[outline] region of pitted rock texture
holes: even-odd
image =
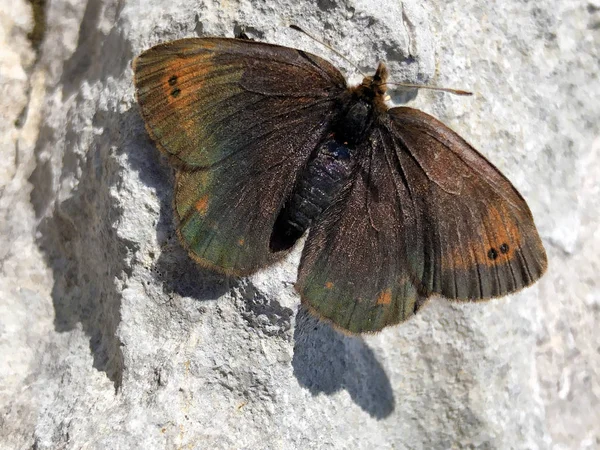
[[[0,261],[0,448],[190,448],[205,449],[383,448],[590,449],[600,447],[600,290],[598,281],[600,245],[600,86],[597,74],[600,55],[600,3],[555,0],[488,2],[321,0],[302,2],[287,0],[174,0],[167,2],[140,0],[0,0]],[[254,39],[301,48],[329,59],[354,83],[363,77],[356,68],[321,45],[287,27],[298,24],[330,44],[369,74],[381,59],[387,62],[394,80],[472,89],[474,96],[466,99],[428,91],[394,90],[392,98],[436,115],[477,147],[509,177],[529,202],[549,255],[549,272],[533,287],[515,295],[485,303],[460,305],[434,298],[413,320],[375,335],[347,337],[303,311],[293,288],[300,247],[287,260],[245,279],[227,278],[194,265],[176,240],[172,211],[173,171],[148,138],[134,98],[131,64],[133,57],[156,43],[183,37],[247,35]]]

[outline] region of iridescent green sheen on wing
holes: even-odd
[[[315,265],[311,271],[311,276],[307,276],[298,285],[298,289],[302,296],[302,302],[315,314],[352,333],[373,332],[379,331],[387,326],[401,322],[412,316],[424,301],[410,281],[390,278],[388,285],[379,290],[375,289],[362,289],[369,284],[368,279],[362,282],[345,282],[345,277],[338,275],[323,276],[323,266]],[[323,264],[329,262],[324,258]],[[330,281],[332,278],[337,282]]]
[[[270,263],[281,256],[270,251],[269,245],[272,229],[278,214],[295,184],[299,158],[307,158],[323,134],[327,124],[306,125],[306,116],[298,114],[294,118],[276,126],[261,138],[253,138],[250,133],[245,145],[236,155],[205,169],[189,170],[179,169],[177,176],[175,206],[179,224],[179,235],[183,244],[194,258],[207,265],[218,268],[228,273],[245,274]],[[324,106],[316,106],[312,109],[320,112]],[[305,132],[297,133],[303,126]],[[229,142],[237,139],[233,136]]]

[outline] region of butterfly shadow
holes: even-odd
[[[372,351],[360,337],[346,335],[334,329],[330,324],[320,321],[301,306],[296,318],[294,354],[292,362],[293,372],[300,385],[308,389],[315,396],[322,393],[329,395],[345,388],[354,402],[371,416],[377,419],[387,418],[393,411],[395,406],[393,391],[387,375]]]
[[[154,251],[150,251],[148,257],[154,261],[152,268],[153,276],[162,286],[163,292],[167,295],[177,295],[203,301],[219,298],[238,283],[235,278],[220,274],[202,267],[193,261],[181,246],[176,235],[176,226],[173,214],[173,192],[174,180],[173,171],[165,157],[161,155],[147,134],[137,106],[133,106],[125,115],[133,130],[130,142],[127,143],[129,165],[138,175],[141,181],[147,186],[153,188],[159,201],[159,217],[155,225],[160,252],[157,258]]]

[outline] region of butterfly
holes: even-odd
[[[409,319],[432,294],[459,301],[479,301],[518,291],[540,278],[547,267],[547,257],[526,202],[505,176],[461,137],[427,113],[406,107],[389,108],[385,102],[388,71],[383,62],[357,86],[349,87],[343,75],[328,61],[301,50],[248,40],[221,38],[189,38],[157,45],[137,56],[133,65],[137,98],[147,131],[175,168],[174,210],[181,244],[199,264],[224,273],[241,276],[250,274],[284,257],[304,234],[308,234],[302,254],[296,286],[304,305],[315,315],[350,333],[373,332]]]

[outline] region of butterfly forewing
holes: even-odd
[[[183,244],[198,262],[231,273],[249,273],[271,262],[278,256],[269,251],[269,240],[276,217],[290,193],[300,171],[335,117],[336,100],[346,89],[345,79],[335,68],[321,58],[293,49],[255,42],[213,38],[174,41],[154,47],[140,55],[133,63],[138,100],[149,134],[177,166],[175,208],[179,223],[178,233]]]
[[[508,180],[487,160],[454,132],[429,115],[411,108],[395,108],[390,110],[382,140],[387,154],[396,161],[396,170],[392,173],[403,215],[404,237],[407,261],[413,277],[426,293],[437,293],[451,299],[474,300],[500,296],[528,286],[542,275],[546,267],[546,255],[527,204]]]

